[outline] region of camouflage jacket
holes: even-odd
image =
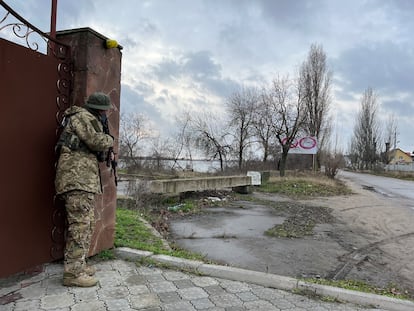
[[[55,185],[56,194],[61,194],[73,190],[81,190],[93,193],[101,193],[101,183],[98,162],[95,152],[101,152],[106,150],[113,145],[113,137],[104,133],[102,125],[98,118],[84,108],[76,106],[72,106],[65,111],[65,115],[68,119],[68,122],[61,134],[66,135],[68,143],[64,144],[60,147],[60,154],[56,170]]]

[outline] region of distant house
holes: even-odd
[[[405,152],[398,148],[395,149],[390,151],[388,156],[389,162],[389,164],[409,164],[413,163],[413,159],[410,152]]]

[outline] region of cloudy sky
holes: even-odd
[[[115,39],[123,46],[121,104],[122,112],[142,112],[157,125],[162,133],[173,126],[174,116],[185,110],[205,109],[221,113],[225,100],[242,86],[266,86],[278,74],[294,76],[298,67],[305,59],[312,43],[322,45],[334,76],[332,114],[336,136],[345,149],[348,144],[362,94],[369,86],[377,92],[380,105],[379,116],[384,124],[390,115],[394,114],[398,124],[398,147],[406,151],[414,150],[414,22],[414,1],[407,0],[175,0],[133,1],[129,0],[58,0],[58,13],[57,30],[88,27],[108,37]],[[50,0],[6,0],[4,1],[37,27],[46,32],[50,29]]]

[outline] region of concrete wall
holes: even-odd
[[[120,96],[121,60],[122,56],[120,48],[106,49],[105,44],[108,38],[100,34],[89,28],[83,28],[66,31],[57,32],[57,39],[71,46],[72,50],[73,64],[73,81],[72,104],[82,106],[89,95],[94,92],[99,91],[105,93],[110,97],[114,108],[108,115],[110,132],[115,138],[115,143],[114,149],[117,154],[118,152]],[[104,194],[97,197],[97,203],[95,209],[96,223],[96,227],[91,245],[90,255],[96,254],[102,250],[113,247],[115,227],[116,193],[116,189],[113,176],[111,176],[111,171],[104,163],[100,165]]]
[[[175,194],[191,191],[216,190],[218,189],[242,187],[251,185],[251,176],[222,176],[220,177],[198,178],[181,179],[159,180],[154,180],[149,184],[149,188],[150,192],[154,193]]]

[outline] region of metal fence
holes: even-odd
[[[385,170],[388,171],[395,171],[410,172],[414,172],[414,163],[409,163],[411,164],[389,164],[385,166]]]

